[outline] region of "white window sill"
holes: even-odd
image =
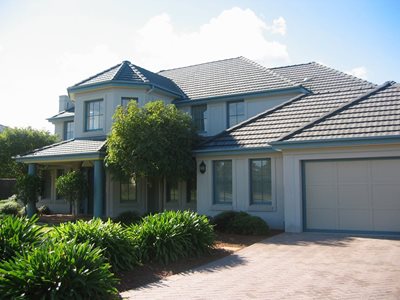
[[[233,210],[233,208],[232,204],[214,204],[211,206],[211,210],[222,211],[228,211]]]

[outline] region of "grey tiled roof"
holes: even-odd
[[[275,72],[297,84],[300,84],[315,93],[319,92],[334,91],[357,88],[368,88],[375,87],[376,85],[367,81],[358,78],[314,62],[310,63],[279,67],[269,69]]]
[[[160,71],[159,74],[169,78],[175,82],[187,96],[188,98],[193,100],[207,98],[240,94],[286,88],[296,86],[293,82],[254,62],[243,57],[228,59],[174,69]]]
[[[73,107],[67,110],[63,111],[62,111],[46,120],[50,120],[48,121],[54,120],[74,117],[75,113],[75,108]]]
[[[283,139],[283,141],[326,140],[324,139],[358,138],[371,137],[400,135],[400,87],[388,82],[388,86],[365,98],[356,100],[347,106],[336,111],[327,116],[292,134]]]
[[[54,144],[35,150],[27,154],[20,156],[16,158],[35,158],[56,156],[67,155],[71,155],[86,154],[91,153],[102,152],[103,148],[105,144],[105,140],[100,140],[78,139],[69,140]]]
[[[0,133],[4,131],[7,127],[3,125],[0,124]]]
[[[201,145],[197,150],[224,150],[260,147],[266,147],[271,142],[275,141],[284,135],[307,124],[311,121],[322,116],[327,113],[342,106],[344,104],[374,89],[357,89],[335,92],[326,92],[299,96],[277,107],[256,116],[218,135]]]
[[[89,85],[98,83],[119,82],[139,84],[147,84],[152,85],[179,95],[180,97],[184,97],[183,93],[175,83],[169,79],[156,73],[150,71],[133,64],[128,61],[125,61],[106,70],[80,82],[71,87],[70,89]]]

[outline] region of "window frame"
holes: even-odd
[[[69,139],[68,136],[68,132],[70,132],[72,131],[68,131],[68,124],[73,124],[71,125],[74,126],[74,120],[69,120],[71,121],[65,121],[64,124],[64,130],[63,134],[64,140],[66,140],[73,139],[75,134],[75,128],[73,127],[72,132],[72,135]]]
[[[250,206],[259,206],[274,207],[274,203],[273,184],[273,161],[271,158],[267,157],[262,157],[264,158],[255,158],[249,159],[249,201]],[[269,160],[269,176],[270,180],[269,184],[270,188],[269,194],[271,199],[267,200],[256,201],[254,200],[253,189],[254,185],[253,178],[253,169],[252,169],[254,160],[255,161],[264,161],[268,162]],[[262,181],[264,180],[262,177],[261,181],[263,186],[264,186],[265,182]],[[268,175],[268,173],[266,177],[267,179]],[[264,194],[263,192],[262,195]]]
[[[195,124],[196,130],[200,133],[206,133],[208,128],[208,105],[206,104],[197,104],[199,105],[195,105],[191,106],[191,115],[194,126]],[[205,110],[202,115],[202,119],[200,119],[203,128],[198,128],[196,122],[194,111],[195,109],[202,108],[200,107],[205,107]]]
[[[228,101],[227,104],[227,128],[233,127],[234,126],[246,120],[245,114],[245,104],[244,100],[238,100],[236,101]],[[238,121],[237,117],[242,115],[236,114],[231,116],[234,116],[236,119],[236,123],[232,125],[230,123],[231,114],[230,113],[231,110],[230,105],[232,104],[236,104],[241,103],[243,104],[243,120],[239,121]],[[236,110],[237,112],[237,108],[236,106]]]
[[[213,176],[213,182],[212,197],[213,205],[232,205],[233,203],[233,160],[231,159],[223,159],[221,160],[213,160],[212,166],[213,168],[212,172]],[[230,163],[230,192],[231,198],[230,196],[230,201],[223,200],[223,201],[216,197],[217,195],[217,164],[222,162],[228,163]],[[222,181],[223,186],[225,187],[226,183],[224,178]],[[230,194],[225,191],[224,191],[224,199],[228,198],[225,195],[226,194]],[[229,184],[229,179],[228,182]]]
[[[119,196],[119,200],[121,204],[125,204],[136,203],[138,202],[138,187],[137,180],[134,178],[130,178],[126,180],[120,180],[119,183],[120,191]],[[128,194],[128,198],[127,200],[123,200],[122,197],[122,185],[126,185],[129,187],[127,188]],[[134,181],[135,184],[134,193],[131,193],[134,195],[134,199],[130,199],[130,194],[131,196],[130,189],[131,191],[130,186],[132,186],[132,184],[130,184]]]
[[[96,100],[92,100],[86,101],[84,102],[85,108],[85,132],[102,131],[104,128],[104,112],[105,111],[101,111],[101,107],[104,110],[104,100],[102,99],[94,99]],[[100,103],[100,113],[101,114],[92,116],[94,117],[98,116],[100,118],[99,123],[100,128],[96,128],[90,129],[88,128],[89,122],[88,124],[89,114],[88,116],[89,109],[89,105],[96,102],[98,102]]]
[[[192,178],[187,180],[186,183],[186,203],[189,204],[197,204],[197,178],[195,177]],[[194,199],[192,199],[192,191],[194,191],[195,195]]]

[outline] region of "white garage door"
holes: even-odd
[[[312,230],[336,230],[396,232],[400,232],[400,159],[372,159],[370,160],[346,160],[308,161],[304,162],[304,181],[305,229]]]

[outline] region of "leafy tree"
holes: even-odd
[[[56,179],[56,189],[60,196],[64,197],[68,201],[73,205],[74,209],[73,213],[77,216],[79,204],[82,198],[86,195],[87,191],[87,182],[83,174],[79,171],[71,171],[61,176]]]
[[[6,128],[0,135],[0,178],[15,178],[22,174],[26,173],[27,169],[26,165],[17,162],[11,157],[23,154],[38,148],[57,142],[57,136],[43,130],[36,130],[29,127],[27,128]]]
[[[27,216],[32,217],[36,212],[36,204],[38,200],[38,197],[40,193],[41,181],[40,177],[36,175],[22,174],[17,178],[17,182],[16,186],[17,190],[17,198],[24,203],[27,207]]]
[[[148,102],[143,108],[139,108],[136,103],[131,101],[127,108],[118,108],[114,116],[114,122],[112,128],[111,133],[107,140],[107,154],[105,160],[106,164],[114,173],[120,177],[146,176],[162,178],[167,177],[180,178],[184,179],[189,177],[194,170],[195,166],[192,155],[192,149],[196,140],[196,133],[189,115],[179,110],[173,105],[166,105],[161,101]]]

